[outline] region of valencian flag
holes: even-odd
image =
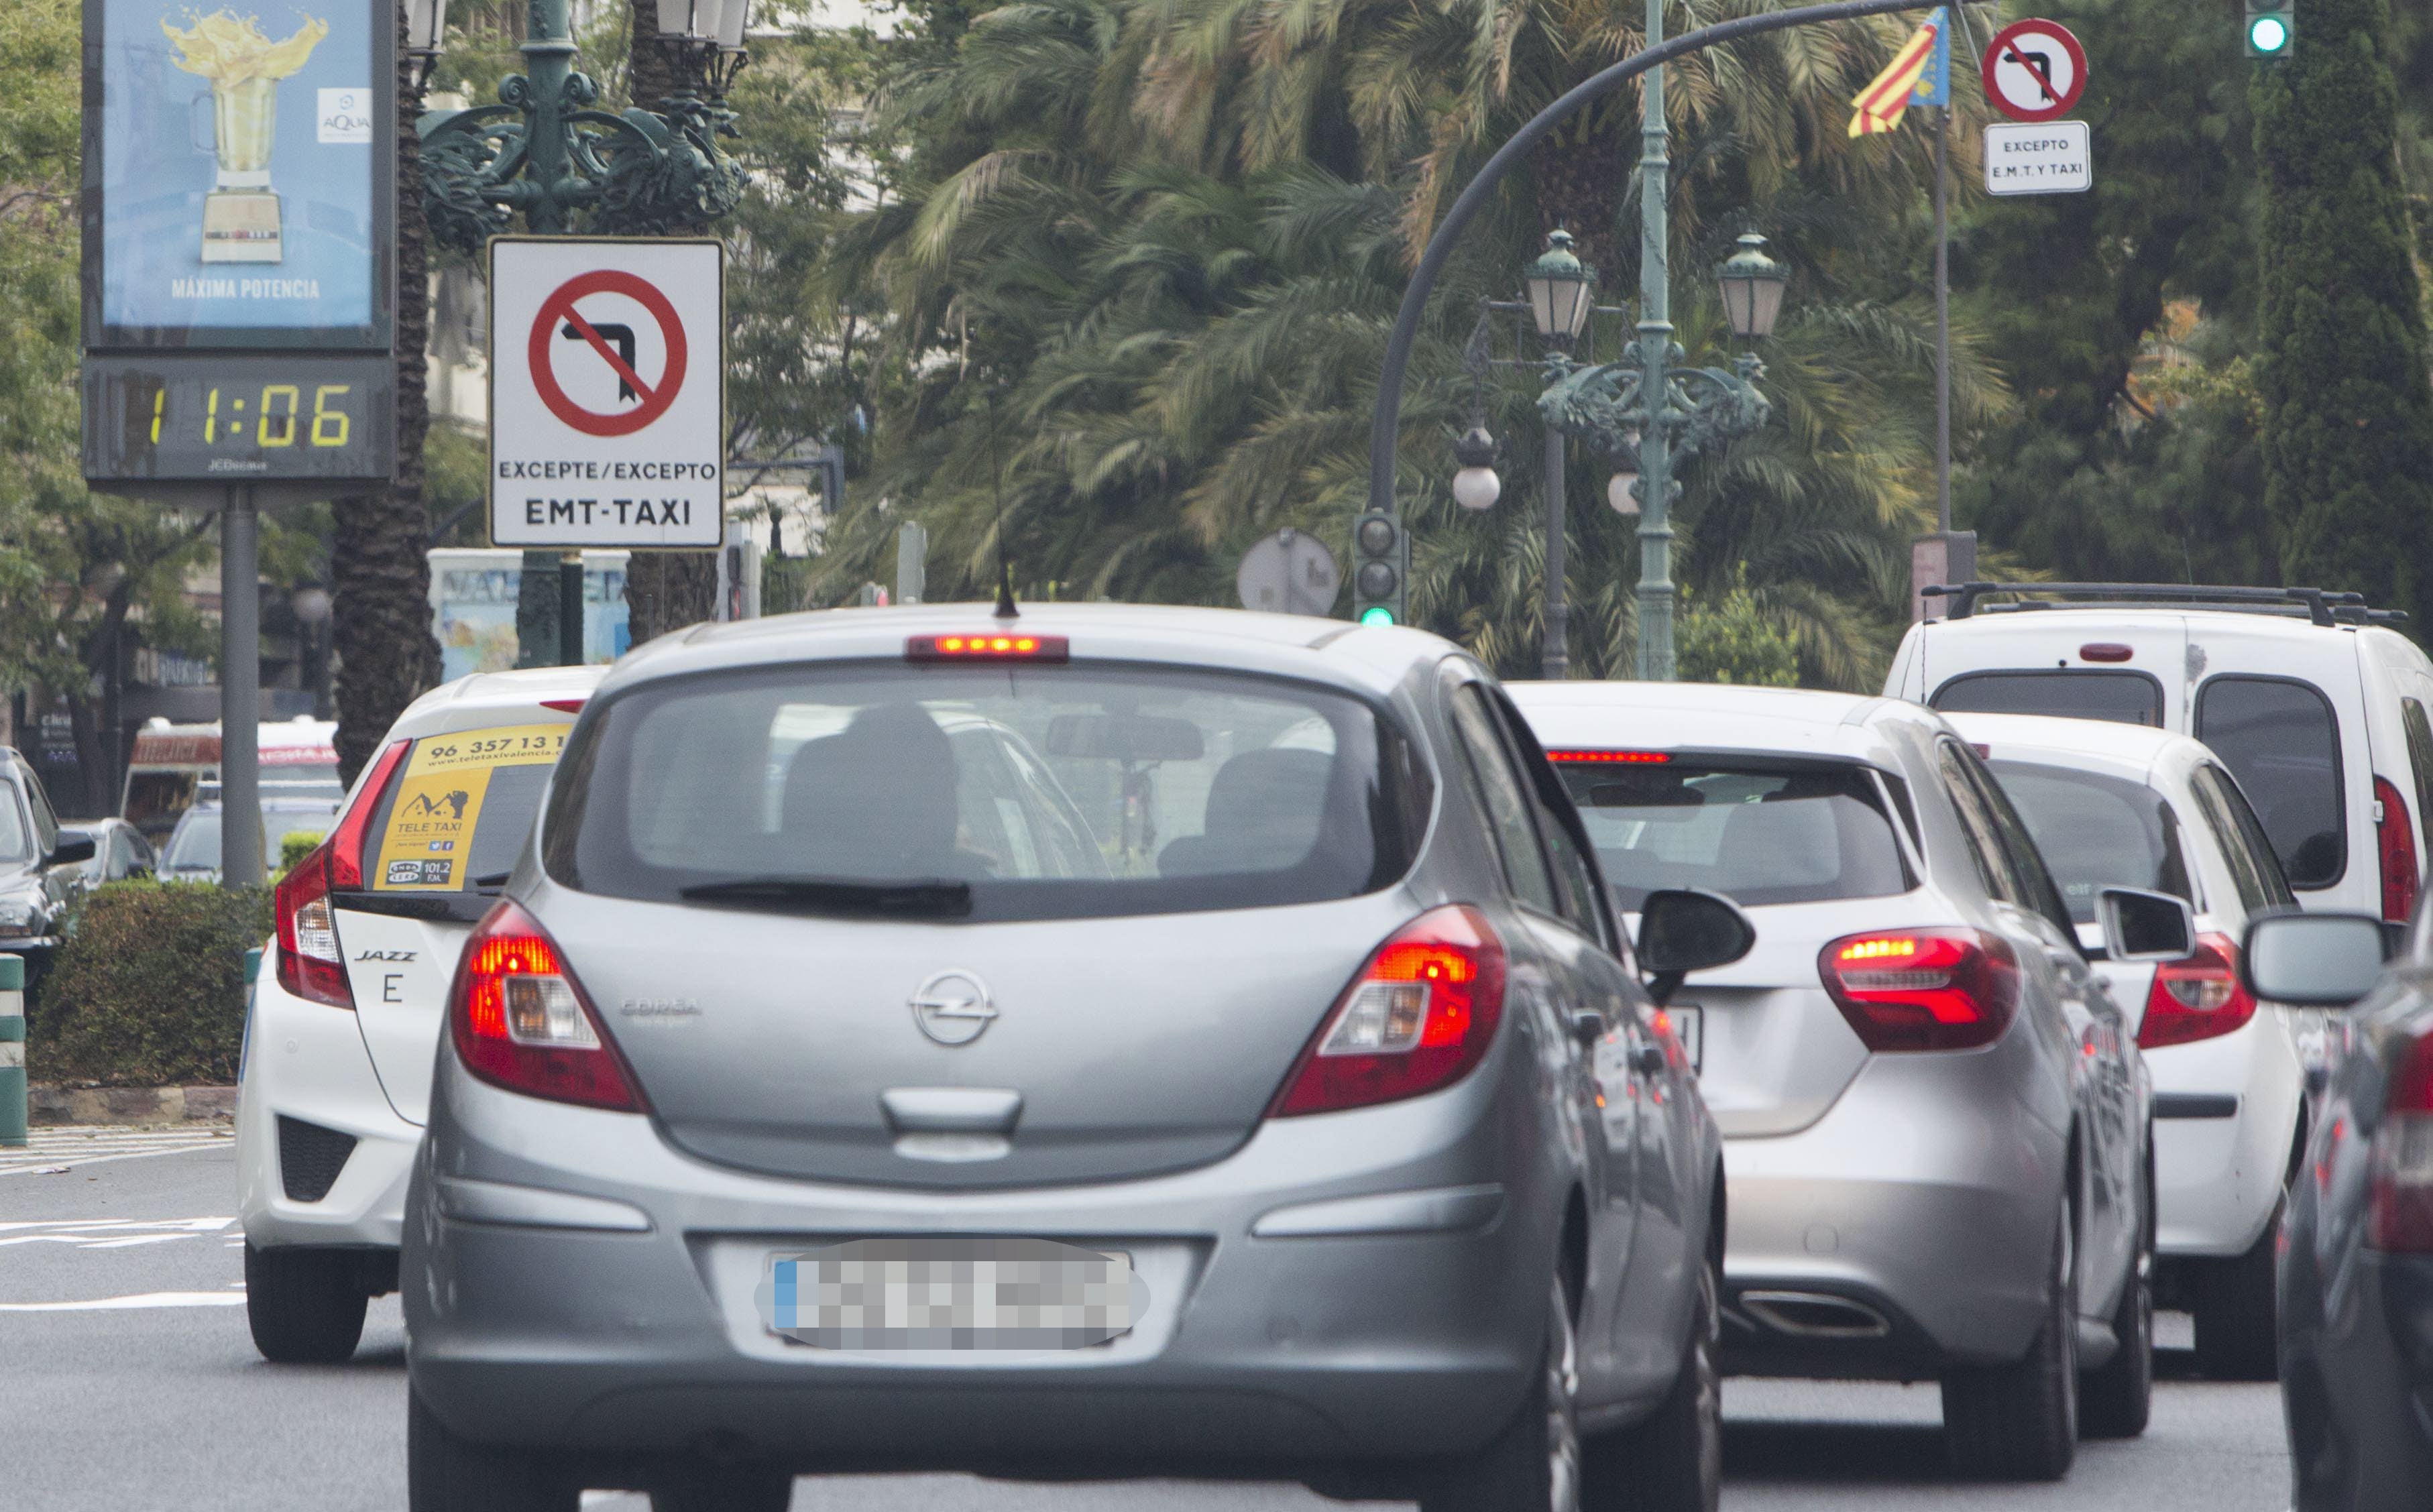
[[[1886,67],[1856,97],[1847,134],[1853,138],[1894,129],[1910,103],[1947,104],[1948,100],[1949,59],[1947,11],[1939,7],[1902,45]]]

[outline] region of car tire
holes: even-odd
[[[2237,1258],[2207,1263],[2194,1279],[2193,1298],[2195,1362],[2202,1374],[2216,1381],[2267,1382],[2278,1379],[2276,1276],[2277,1246],[2283,1209],[2277,1205],[2272,1219],[2252,1248]]]
[[[791,1502],[794,1478],[790,1471],[757,1467],[690,1468],[654,1481],[649,1491],[653,1512],[786,1512]]]
[[[2118,1346],[2112,1359],[2103,1367],[2082,1376],[2079,1388],[2081,1435],[2089,1439],[2127,1439],[2141,1436],[2149,1424],[2152,1404],[2153,1330],[2153,1226],[2150,1202],[2141,1216],[2137,1245],[2112,1325]]]
[[[556,1458],[537,1453],[472,1442],[451,1433],[409,1386],[408,1433],[409,1512],[577,1512],[582,1488]]]
[[[1942,1376],[1941,1389],[1948,1451],[1956,1471],[1974,1480],[2056,1481],[2066,1476],[2073,1461],[2078,1435],[2075,1255],[2070,1213],[2065,1208],[2056,1226],[2055,1261],[2045,1317],[2024,1358],[2010,1365],[1957,1368]]]
[[[357,1256],[351,1251],[310,1249],[257,1249],[248,1243],[243,1252],[247,1315],[252,1338],[264,1358],[281,1364],[331,1364],[349,1359],[361,1338],[368,1300]]]
[[[1718,1260],[1710,1255],[1701,1269],[1693,1320],[1676,1380],[1659,1408],[1644,1421],[1590,1441],[1584,1446],[1581,1505],[1589,1512],[1716,1512],[1720,1500],[1723,1458],[1720,1370],[1720,1279]]]
[[[1483,1449],[1451,1465],[1423,1488],[1417,1502],[1421,1512],[1580,1512],[1581,1452],[1576,1415],[1578,1377],[1576,1337],[1569,1292],[1560,1275],[1551,1277],[1542,1364],[1512,1420]]]

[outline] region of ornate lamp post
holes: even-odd
[[[417,125],[425,178],[425,208],[433,236],[444,245],[477,254],[490,236],[508,231],[519,212],[535,233],[557,234],[579,229],[604,234],[648,236],[700,229],[735,210],[745,185],[742,166],[721,152],[718,138],[735,134],[725,92],[747,58],[742,43],[748,0],[658,0],[656,41],[674,61],[679,90],[654,111],[632,108],[618,115],[592,108],[601,92],[593,77],[575,69],[568,0],[530,0],[529,39],[520,45],[528,70],[501,83],[501,103],[423,114]],[[444,30],[444,0],[408,0],[409,50],[417,60],[435,59]]]
[[[1646,681],[1675,678],[1670,508],[1679,490],[1672,476],[1675,457],[1753,432],[1764,423],[1771,406],[1755,385],[1764,369],[1753,352],[1743,351],[1732,371],[1678,366],[1684,353],[1673,343],[1664,253],[1663,162],[1660,139],[1643,164],[1646,210],[1642,262],[1643,276],[1638,349],[1624,361],[1599,365],[1574,365],[1562,352],[1548,357],[1549,384],[1539,402],[1551,430],[1595,442],[1614,460],[1608,500],[1621,514],[1638,514],[1642,573],[1638,588],[1638,676]],[[1748,342],[1770,337],[1781,304],[1787,273],[1763,253],[1764,239],[1752,231],[1739,239],[1740,250],[1716,270],[1733,334]],[[1660,93],[1650,74],[1650,99]]]

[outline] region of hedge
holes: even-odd
[[[27,1063],[33,1080],[106,1085],[226,1084],[235,1081],[245,1014],[244,954],[264,944],[272,926],[265,890],[230,891],[215,886],[140,880],[108,884],[84,896],[74,908],[66,939],[29,1011]]]

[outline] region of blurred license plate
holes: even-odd
[[[1679,1041],[1693,1072],[1700,1072],[1703,1068],[1703,1009],[1697,1005],[1674,1005],[1667,1010],[1676,1036]]]
[[[1130,1331],[1146,1312],[1148,1289],[1124,1252],[1094,1250],[1040,1238],[873,1238],[772,1257],[757,1300],[771,1332],[813,1347],[850,1351],[959,1351],[1080,1349],[1105,1344]]]

